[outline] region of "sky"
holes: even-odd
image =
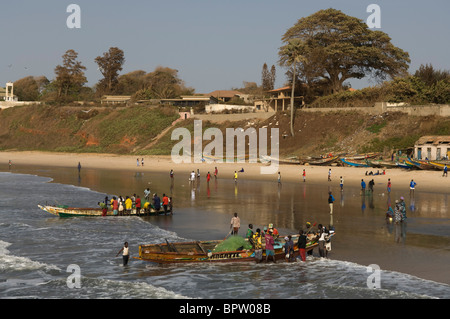
[[[15,81],[29,75],[37,76],[44,75],[51,80],[55,77],[53,68],[62,63],[62,55],[71,48],[78,52],[78,58],[87,69],[85,73],[89,86],[94,86],[102,77],[93,59],[115,46],[123,50],[126,58],[121,75],[136,70],[152,71],[158,66],[175,68],[186,86],[194,88],[197,94],[243,87],[243,81],[261,83],[262,64],[275,65],[277,70],[276,87],[282,87],[286,79],[285,74],[286,70],[278,65],[278,50],[282,45],[281,39],[284,33],[300,19],[323,9],[334,8],[365,21],[372,13],[366,10],[371,3],[380,6],[381,30],[391,36],[393,44],[408,52],[411,58],[410,73],[414,73],[421,64],[432,64],[435,68],[450,70],[450,12],[450,0],[317,0],[313,1],[297,0],[161,0],[157,1],[149,0],[90,0],[18,0],[12,1],[0,0],[0,86],[4,87],[6,82]],[[66,10],[70,4],[77,4],[80,9],[80,28],[67,28],[67,18],[73,13]],[[357,89],[377,84],[368,79],[350,81],[351,86]]]

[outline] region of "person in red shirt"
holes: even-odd
[[[135,200],[136,214],[136,215],[140,216],[141,204],[141,200],[139,196],[140,195],[138,195]]]
[[[211,178],[210,172],[208,172],[207,177],[207,182],[209,182]]]
[[[169,202],[169,198],[165,195],[167,194],[163,194],[163,198],[162,201],[165,214],[167,214]]]

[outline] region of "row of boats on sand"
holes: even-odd
[[[450,161],[434,161],[413,159],[409,157],[407,157],[401,160],[391,161],[387,160],[377,159],[381,155],[377,153],[370,153],[366,154],[349,156],[341,156],[341,155],[322,157],[309,157],[305,158],[291,157],[283,159],[278,159],[280,164],[314,165],[323,166],[339,165],[353,167],[369,167],[387,169],[396,168],[430,170],[444,170],[446,166],[450,165]],[[265,157],[264,161],[269,162],[273,160],[269,157]]]

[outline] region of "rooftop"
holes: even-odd
[[[424,136],[420,138],[419,139],[419,140],[415,143],[419,145],[426,144],[431,144],[436,145],[444,143],[446,144],[450,143],[450,136]]]
[[[208,94],[208,95],[221,98],[231,98],[237,95],[242,95],[242,93],[238,91],[232,90],[217,90]]]

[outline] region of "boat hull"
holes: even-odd
[[[356,167],[371,167],[365,162],[356,162],[355,160],[351,160],[344,158],[340,158],[341,161],[345,164],[349,166]]]
[[[222,241],[203,241],[201,242],[195,242],[142,245],[139,246],[139,255],[136,259],[160,264],[183,263],[216,262],[256,262],[254,249],[249,250],[235,251],[213,252],[214,247]],[[285,259],[284,246],[284,241],[274,247],[276,260]],[[304,250],[309,251],[318,246],[318,242],[309,242]],[[294,252],[295,257],[298,257],[299,252],[295,239]],[[263,260],[266,257],[264,248],[262,251]]]
[[[320,166],[324,166],[332,164],[338,160],[339,158],[338,156],[334,156],[334,157],[325,158],[321,159],[317,159],[306,161],[304,162],[307,163],[309,165]]]
[[[44,211],[56,216],[61,217],[98,217],[103,216],[102,208],[71,208],[69,207],[65,208],[56,206],[46,206],[38,205],[38,207]],[[166,214],[163,209],[157,211],[153,209],[151,211],[144,213],[143,209],[139,215],[134,208],[129,215],[128,214],[125,216],[151,216]],[[117,216],[113,212],[109,210],[105,216]],[[170,213],[170,211],[167,212]]]
[[[434,165],[429,163],[430,162],[419,160],[414,160],[410,158],[407,158],[409,159],[405,161],[408,164],[414,165],[416,167],[423,170],[439,170],[439,168]]]

